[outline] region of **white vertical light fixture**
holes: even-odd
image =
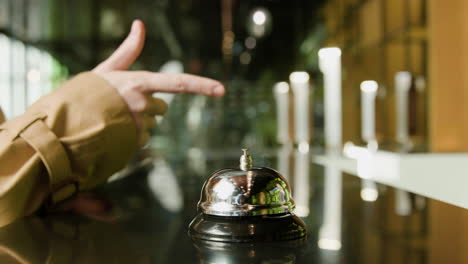
[[[367,80],[362,82],[360,86],[361,92],[361,135],[362,139],[366,142],[372,141],[376,139],[375,130],[375,102],[378,85],[376,81],[371,80]]]
[[[291,85],[294,95],[294,133],[296,143],[303,146],[308,145],[310,136],[309,131],[309,120],[310,116],[309,109],[309,93],[310,95],[309,74],[306,72],[292,72],[289,77]]]
[[[277,126],[277,141],[282,145],[278,150],[278,169],[281,174],[289,181],[290,167],[290,156],[292,151],[292,147],[290,135],[289,130],[289,94],[290,88],[288,82],[279,82],[274,85],[273,89],[274,97],[276,102]]]
[[[289,129],[289,84],[286,82],[280,82],[275,84],[273,88],[274,96],[276,103],[277,125],[277,141],[282,144],[286,144],[286,143],[290,142]]]
[[[402,145],[406,145],[410,143],[409,136],[409,128],[408,124],[409,120],[409,103],[408,99],[411,86],[412,77],[410,72],[403,71],[395,73],[395,82],[396,104],[396,118],[397,122],[396,127],[396,141]]]
[[[290,165],[290,158],[293,149],[292,144],[288,143],[290,144],[282,144],[280,148],[278,149],[277,154],[278,158],[277,159],[277,168],[278,170],[285,178],[288,182],[290,179],[290,172],[291,174]]]
[[[324,101],[325,123],[325,143],[327,148],[332,149],[340,149],[342,144],[342,124],[341,101],[341,49],[336,47],[321,48],[318,53],[319,57],[319,66],[321,71],[324,75]]]

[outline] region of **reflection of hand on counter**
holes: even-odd
[[[1,125],[0,132],[0,226],[5,225],[22,216],[31,214],[47,201],[50,206],[66,199],[78,191],[89,190],[106,181],[108,177],[123,167],[137,148],[138,143],[143,144],[149,137],[147,130],[155,125],[154,115],[163,114],[167,107],[164,102],[151,96],[155,92],[184,93],[195,93],[212,96],[222,96],[225,88],[218,82],[210,79],[183,74],[165,74],[139,71],[135,72],[125,71],[139,55],[143,47],[145,30],[141,21],[135,21],[130,34],[118,49],[105,61],[96,67],[92,73],[83,73],[74,78],[52,93],[42,98],[28,109],[26,113]]]
[[[0,263],[22,263],[26,264],[41,263],[53,264],[70,263],[146,263],[145,260],[149,258],[142,254],[138,254],[134,246],[129,243],[128,235],[117,225],[108,224],[95,221],[82,220],[64,215],[45,219],[37,217],[22,219],[0,229]]]
[[[89,192],[79,192],[76,196],[61,203],[53,209],[53,212],[71,212],[77,215],[96,220],[106,222],[112,222],[117,219],[117,215],[114,209],[112,204],[109,200],[97,193]]]

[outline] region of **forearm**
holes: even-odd
[[[52,204],[62,201],[77,191],[90,189],[103,182],[112,174],[124,166],[136,148],[136,131],[134,123],[125,103],[116,91],[104,80],[91,73],[87,73],[77,76],[53,93],[43,98],[29,108],[25,114],[0,126],[0,207],[0,226],[8,223],[17,218],[31,213],[46,201]]]

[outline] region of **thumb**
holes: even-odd
[[[105,72],[122,70],[126,70],[130,67],[140,54],[142,50],[144,45],[145,35],[145,28],[143,22],[139,20],[134,20],[132,24],[131,30],[129,34],[120,46],[114,52],[109,58],[101,63],[92,70],[95,72]]]

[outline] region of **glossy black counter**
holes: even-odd
[[[214,171],[220,168],[237,166],[239,159],[206,154],[203,159],[177,157],[168,160],[154,159],[151,166],[146,166],[126,177],[107,184],[95,193],[80,196],[74,208],[81,213],[58,213],[26,218],[0,229],[0,263],[427,263],[426,200],[409,194],[406,200],[401,200],[394,189],[380,185],[374,186],[378,196],[367,197],[362,191],[368,187],[359,178],[349,175],[336,174],[333,168],[325,168],[308,162],[299,164],[301,158],[293,155],[287,164],[291,165],[289,179],[297,205],[297,212],[308,226],[308,238],[302,241],[250,244],[243,243],[231,244],[192,240],[188,235],[188,225],[195,215],[201,187],[205,179]],[[277,160],[275,156],[258,158],[257,166],[277,167]],[[311,161],[308,153],[305,161]]]

